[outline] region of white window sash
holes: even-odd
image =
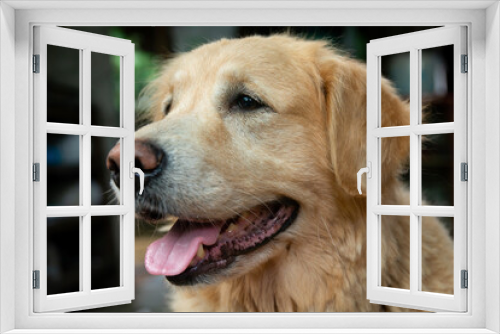
[[[134,161],[135,100],[134,95],[134,46],[130,41],[57,27],[37,26],[34,33],[34,54],[40,54],[40,72],[33,74],[34,86],[34,162],[40,163],[40,181],[34,183],[34,261],[33,270],[39,270],[40,276],[39,289],[33,289],[35,312],[69,311],[130,302],[134,297],[134,283],[135,279],[134,264],[134,217],[135,213],[134,190],[134,179],[129,177],[129,163]],[[80,50],[80,124],[47,123],[47,45],[52,45]],[[51,295],[47,295],[47,217],[80,217],[79,242],[80,263],[79,274],[80,287],[78,292]],[[80,181],[80,206],[47,206],[47,134],[79,135],[80,141],[80,155],[79,159]],[[117,56],[121,59],[120,88],[120,112],[121,118],[119,127],[108,127],[91,125],[91,52],[97,52]],[[91,290],[91,216],[120,216],[120,285],[114,288]],[[91,206],[91,136],[111,137],[120,138],[121,150],[120,205]]]
[[[461,54],[467,54],[465,39],[466,27],[452,26],[373,40],[367,45],[367,160],[372,167],[372,177],[367,180],[367,297],[373,303],[435,311],[456,311],[463,312],[467,310],[467,290],[461,288],[461,270],[467,270],[467,182],[461,182],[461,162],[467,163],[467,132],[466,121],[467,99],[467,75],[461,72],[460,60]],[[454,294],[450,295],[421,291],[421,226],[419,218],[424,216],[443,217],[454,217]],[[454,44],[454,123],[420,124],[421,114],[421,50]],[[421,135],[454,133],[454,206],[425,206],[420,203],[421,192]],[[380,100],[381,56],[410,52],[410,126],[381,128]],[[410,217],[410,290],[381,287],[381,228],[381,215],[406,215]],[[381,137],[410,136],[410,205],[381,205],[381,157],[380,153]]]

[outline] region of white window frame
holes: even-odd
[[[127,328],[127,333],[182,332],[202,333],[209,328],[215,333],[236,332],[235,328],[253,328],[252,332],[317,332],[384,333],[491,333],[500,332],[500,227],[500,174],[497,169],[500,164],[500,112],[500,13],[498,1],[369,1],[302,1],[230,2],[206,1],[202,2],[96,1],[7,1],[0,2],[0,108],[0,294],[0,332],[27,333],[58,332],[71,333],[83,328],[89,333],[121,332]],[[469,285],[468,293],[469,307],[467,313],[405,314],[340,313],[336,314],[64,314],[34,314],[31,284],[31,256],[33,211],[30,196],[32,189],[31,175],[32,107],[28,98],[32,95],[30,68],[31,61],[32,27],[36,24],[69,25],[278,25],[355,25],[421,25],[428,26],[461,24],[469,27],[469,88],[468,151],[470,155],[469,210]],[[296,330],[282,330],[286,327],[301,328]]]

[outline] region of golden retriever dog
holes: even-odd
[[[146,92],[151,100],[150,123],[136,131],[136,165],[146,173],[146,186],[143,194],[136,197],[136,216],[158,224],[174,216],[176,221],[168,233],[151,244],[146,253],[145,264],[149,273],[164,276],[173,285],[172,310],[186,312],[297,312],[398,311],[403,309],[372,304],[366,299],[366,197],[356,192],[356,172],[366,164],[366,70],[364,65],[343,55],[323,41],[310,41],[286,35],[276,35],[269,37],[256,36],[210,43],[168,61]],[[426,217],[422,283],[425,291],[452,293],[453,266],[452,239],[438,220]],[[383,221],[382,260],[382,285],[409,289],[409,226],[404,217],[386,216]],[[409,139],[398,138],[389,141],[383,152],[382,160],[384,204],[407,204],[408,196],[399,178],[400,170],[408,161]],[[382,83],[383,126],[395,126],[409,123],[409,106],[397,96],[390,82],[384,79]],[[116,179],[119,166],[119,148],[115,147],[109,154],[108,165]]]

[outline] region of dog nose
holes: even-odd
[[[140,168],[145,174],[145,182],[158,174],[161,170],[161,165],[165,156],[164,152],[154,144],[148,141],[140,140],[135,140],[135,167]],[[120,187],[120,143],[117,143],[110,151],[107,158],[107,167],[112,173],[113,180],[116,186]]]
[[[120,143],[118,143],[109,151],[106,163],[108,169],[113,172],[117,174],[119,174],[120,166]]]
[[[161,164],[164,158],[164,152],[158,147],[149,141],[135,140],[135,167],[142,169],[146,173],[153,174],[158,171]]]

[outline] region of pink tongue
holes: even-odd
[[[192,224],[186,228],[182,223],[177,222],[167,234],[160,239],[148,246],[145,257],[145,266],[147,271],[153,275],[160,275],[173,276],[182,273],[189,265],[196,254],[200,244],[209,245],[215,244],[220,232],[221,226],[215,226],[211,224],[196,224],[196,228]]]

